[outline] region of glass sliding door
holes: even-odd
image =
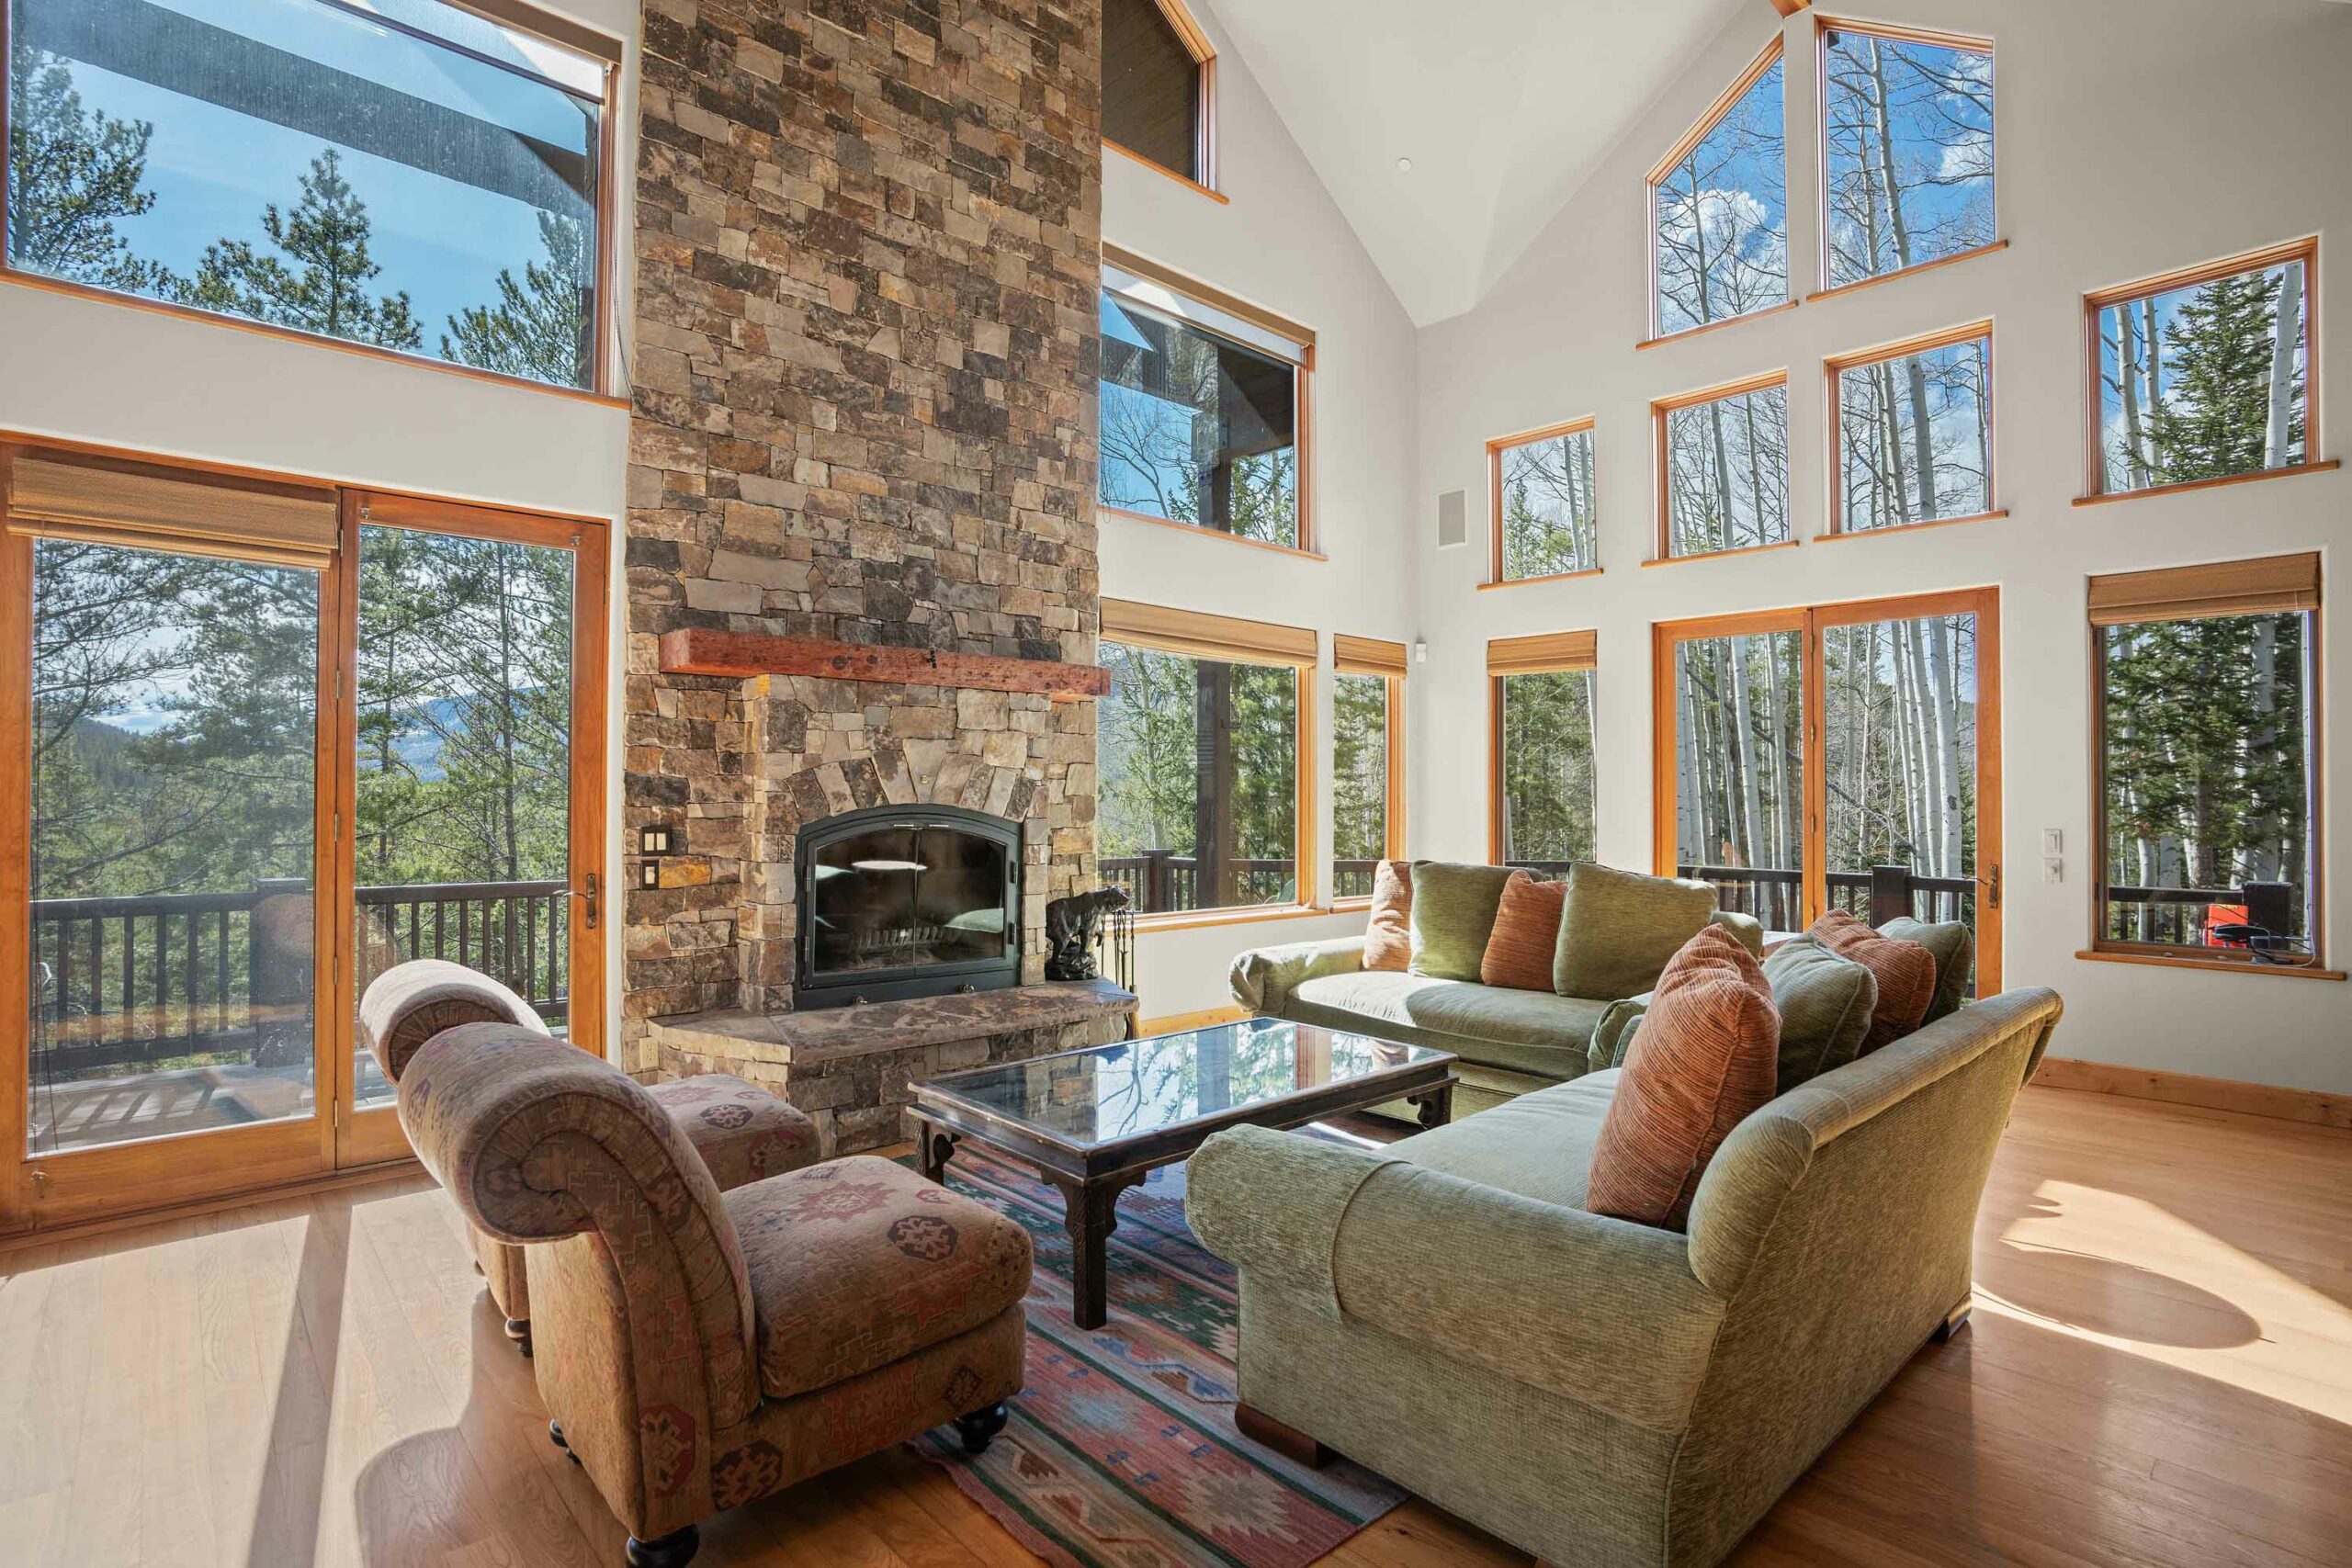
[[[1977,985],[1997,987],[2000,953],[1997,591],[1969,591],[1661,625],[1656,627],[1657,870],[1714,883],[1723,907],[1756,915],[1771,931],[1797,931],[1834,907],[1880,925],[1897,916],[1970,922],[1977,937]]]
[[[382,971],[412,958],[442,958],[492,976],[528,1003],[557,1034],[596,1048],[600,1015],[579,983],[583,968],[593,982],[601,915],[596,817],[601,792],[582,786],[582,726],[601,733],[601,681],[580,662],[583,642],[601,649],[601,549],[602,529],[474,508],[365,494],[346,500],[345,547],[358,568],[352,577],[350,935],[352,1005]],[[394,1095],[353,1026],[344,1053],[351,1078],[340,1143],[345,1159],[398,1155],[404,1147],[390,1111]]]

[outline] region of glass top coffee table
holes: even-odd
[[[967,1140],[1035,1166],[1063,1193],[1073,1249],[1072,1314],[1077,1325],[1092,1330],[1105,1322],[1105,1242],[1114,1228],[1116,1197],[1157,1168],[1186,1158],[1214,1132],[1241,1124],[1285,1128],[1400,1100],[1415,1103],[1424,1128],[1450,1120],[1456,1057],[1449,1053],[1281,1020],[1252,1020],[956,1073],[912,1086],[922,1172],[936,1182],[958,1142]]]

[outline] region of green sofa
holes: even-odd
[[[1739,1123],[1706,1169],[1683,1234],[1589,1214],[1581,1208],[1592,1151],[1622,1069],[1601,1070],[1371,1153],[1302,1135],[1247,1127],[1211,1137],[1188,1166],[1188,1215],[1203,1243],[1239,1270],[1238,1388],[1244,1429],[1329,1447],[1560,1568],[1697,1568],[1718,1562],[1922,1346],[1965,1314],[1976,1209],[2016,1093],[2039,1062],[2062,1010],[2054,993],[2030,988],[1976,1003],[1789,1090]]]
[[[1228,978],[1232,998],[1251,1012],[1454,1052],[1460,1060],[1453,1113],[1458,1117],[1497,1107],[1514,1097],[1573,1079],[1610,1062],[1593,1059],[1593,1037],[1618,998],[1590,998],[1496,987],[1401,971],[1363,969],[1363,937],[1351,937],[1243,952],[1232,963]],[[1712,918],[1759,952],[1763,929],[1750,916],[1718,910]],[[1396,1114],[1410,1121],[1411,1108],[1396,1108]]]

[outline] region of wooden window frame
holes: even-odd
[[[6,515],[16,455],[27,451],[248,491],[259,486],[330,495],[334,511],[335,547],[326,553],[228,547],[219,534],[146,529],[113,541],[131,547],[250,559],[320,575],[312,899],[339,915],[315,922],[312,1112],[304,1116],[45,1153],[0,1150],[0,1234],[175,1207],[232,1193],[257,1192],[411,1157],[390,1107],[356,1108],[356,945],[352,896],[354,840],[340,826],[356,821],[356,733],[357,527],[364,522],[569,547],[574,551],[573,808],[570,848],[574,877],[605,876],[610,613],[610,525],[606,519],[468,504],[410,492],[372,491],[314,476],[168,457],[0,429],[0,518]],[[0,526],[0,649],[23,649],[24,657],[0,658],[0,758],[24,755],[29,745],[35,530]],[[567,1033],[582,1049],[603,1055],[606,997],[605,927],[590,932],[582,899],[573,898],[570,983],[577,1006]],[[26,835],[0,830],[0,952],[30,953],[30,861]],[[0,1134],[17,1136],[27,1123],[27,1057],[0,1048]],[[0,822],[30,820],[30,767],[0,765]],[[0,1017],[28,1017],[31,1006],[29,965],[0,961]],[[617,889],[603,888],[602,909],[616,911]]]
[[[1648,333],[1635,348],[1649,348],[1798,307],[1793,277],[1786,281],[1791,294],[1787,300],[1733,316],[1665,333],[1660,307],[1658,195],[1661,181],[1731,112],[1765,73],[1785,59],[1785,41],[1777,30],[1762,50],[1645,175],[1647,312]],[[1785,197],[1788,154],[1784,137],[1783,184]]]
[[[1334,634],[1333,676],[1373,676],[1383,680],[1387,693],[1385,725],[1386,793],[1384,842],[1384,859],[1405,859],[1407,843],[1406,725],[1408,651],[1402,643]],[[1368,908],[1373,899],[1368,896],[1332,898],[1329,907],[1334,910]]]
[[[1485,670],[1488,690],[1488,863],[1504,865],[1504,698],[1506,680],[1510,676],[1577,671],[1598,673],[1598,633],[1594,629],[1493,639],[1487,642]],[[1596,768],[1594,804],[1597,831],[1600,800],[1600,777]],[[1596,713],[1593,741],[1597,759],[1598,740]]]
[[[2180,493],[2339,468],[2339,460],[2322,457],[2319,236],[2313,235],[2086,293],[2083,303],[2085,431],[2084,491],[2073,503],[2083,506]],[[2305,358],[2305,449],[2302,462],[2238,474],[2121,490],[2107,489],[2103,444],[2103,346],[2099,318],[2109,308],[2250,272],[2264,270],[2293,262],[2302,264]]]
[[[2001,899],[2003,796],[2000,589],[1984,587],[1653,623],[1652,630],[1653,863],[1657,874],[1673,876],[1678,863],[1678,694],[1673,660],[1681,642],[1793,631],[1801,637],[1803,770],[1801,910],[1808,925],[1828,908],[1826,851],[1827,773],[1822,695],[1827,688],[1823,633],[1836,626],[1965,614],[1976,616],[1977,917],[1975,937],[1978,995],[1992,995],[2002,984],[2004,907]]]
[[[1114,599],[1104,599],[1098,640],[1204,660],[1292,670],[1296,695],[1294,839],[1295,897],[1288,904],[1221,906],[1210,908],[1136,915],[1138,932],[1170,931],[1319,913],[1315,870],[1317,775],[1316,694],[1319,637],[1314,630]]]
[[[1317,338],[1315,330],[1117,244],[1104,242],[1100,252],[1102,264],[1170,290],[1199,305],[1297,345],[1299,352],[1295,369],[1295,423],[1296,544],[1250,539],[1229,532],[1114,506],[1101,501],[1099,479],[1093,496],[1100,513],[1300,558],[1325,562],[1315,509],[1313,418]],[[1187,321],[1187,326],[1211,336],[1220,335],[1211,326]],[[1103,284],[1100,292],[1115,292]]]
[[[423,353],[352,341],[91,284],[54,277],[17,267],[0,250],[0,283],[228,329],[623,411],[633,406],[622,377],[616,301],[619,134],[624,49],[619,40],[517,0],[442,0],[445,4],[585,57],[601,67],[594,282],[593,349],[587,387],[567,387],[455,362]],[[13,5],[0,0],[0,59],[8,55]],[[0,127],[11,124],[10,73],[0,72]],[[0,234],[6,231],[7,180],[0,177]],[[405,32],[417,32],[395,19],[369,13],[366,19]]]
[[[1996,41],[1988,37],[1894,24],[1831,17],[1815,11],[1815,135],[1817,184],[1816,288],[1805,296],[1807,302],[1834,298],[2007,250],[2010,243],[2002,237],[1959,252],[1840,284],[1830,281],[1827,59],[1828,37],[1834,32],[1996,56]],[[1997,237],[2000,228],[1996,76],[1993,230]]]
[[[1562,581],[1600,575],[1597,467],[1597,441],[1595,445],[1595,492],[1594,565],[1572,571],[1513,578],[1505,576],[1505,525],[1503,466],[1506,454],[1520,447],[1580,434],[1590,434],[1596,431],[1596,417],[1589,415],[1526,432],[1490,439],[1486,443],[1490,514],[1489,577],[1478,587],[1483,590],[1544,582]]]
[[[1796,532],[1793,511],[1786,520],[1789,535],[1785,539],[1759,545],[1684,554],[1672,553],[1668,420],[1674,412],[1778,387],[1787,392],[1789,371],[1780,369],[1656,400],[1651,403],[1654,501],[1652,557],[1642,564],[1647,567],[1759,554],[1770,550],[1793,548],[1803,541]]]
[[[1998,428],[1995,400],[1995,321],[1988,319],[1825,359],[1827,526],[1823,539],[1902,535],[1920,529],[2007,518],[2008,512],[1997,504]],[[1987,510],[1953,517],[1941,517],[1888,527],[1852,530],[1846,522],[1843,460],[1841,376],[1849,371],[1980,340],[1984,345],[1986,421],[1988,432],[1985,485]]]
[[[1105,136],[1102,138],[1102,146],[1198,194],[1224,205],[1230,199],[1218,189],[1216,119],[1216,52],[1205,31],[1181,0],[1154,0],[1155,4],[1198,68],[1198,102],[1195,154],[1198,178],[1176,171]]]
[[[2087,615],[2090,662],[2088,736],[2091,749],[2090,942],[2075,955],[2079,959],[2155,964],[2179,968],[2345,980],[2346,974],[2325,965],[2324,713],[2324,649],[2321,587],[2314,587],[2309,604],[2233,604],[2229,586],[2224,582],[2190,590],[2170,613],[2102,615],[2095,608]],[[2306,614],[2307,720],[2304,740],[2310,858],[2304,892],[2311,953],[2306,964],[2267,964],[2235,950],[2120,941],[2105,936],[2108,904],[2106,743],[2108,671],[2104,632],[2111,626],[2260,613]],[[2284,567],[2300,560],[2301,552],[2108,577],[2172,577],[2245,568]],[[2309,552],[2313,583],[2319,583],[2324,568],[2317,552]],[[2180,607],[2203,598],[2211,605],[2200,613]]]

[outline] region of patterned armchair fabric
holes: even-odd
[[[605,1062],[513,1025],[477,1023],[442,1032],[415,1053],[399,1086],[401,1119],[420,1156],[481,1233],[527,1253],[539,1388],[571,1450],[636,1539],[675,1538],[715,1511],[748,1502],[947,1421],[990,1410],[1022,1385],[1027,1234],[998,1214],[881,1161],[858,1159],[755,1181],[724,1195],[686,1134],[679,1111]],[[817,1195],[861,1188],[854,1204]]]
[[[653,1085],[649,1091],[696,1150],[721,1190],[813,1164],[820,1156],[820,1136],[808,1117],[777,1097],[735,1077],[707,1075]],[[396,965],[369,985],[361,1001],[360,1034],[390,1080],[398,1084],[419,1048],[440,1033],[469,1023],[495,1021],[548,1037],[548,1028],[526,1001],[495,979],[454,963],[420,959]],[[529,1347],[527,1323],[532,1314],[522,1249],[476,1228],[470,1235],[473,1249],[493,1301],[508,1321],[508,1332]]]

